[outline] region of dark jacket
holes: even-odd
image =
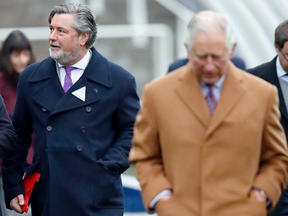
[[[28,171],[34,170],[42,174],[32,200],[32,214],[38,216],[80,216],[99,216],[103,215],[119,216],[123,214],[124,198],[120,174],[129,167],[128,154],[130,150],[133,133],[133,126],[139,107],[139,101],[136,91],[136,86],[134,77],[122,68],[108,61],[93,48],[91,60],[80,78],[65,94],[58,77],[54,59],[48,58],[42,62],[31,65],[21,73],[18,89],[18,94],[12,119],[18,138],[13,156],[3,161],[3,180],[6,204],[8,208],[10,200],[23,192],[22,176],[24,163],[31,140],[31,134],[35,130],[35,149],[32,168]],[[72,94],[74,91],[86,87],[85,102]]]

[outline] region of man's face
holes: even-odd
[[[212,84],[218,81],[226,70],[230,56],[226,47],[225,40],[225,34],[217,33],[213,33],[211,34],[203,32],[198,32],[194,37],[194,41],[192,49],[189,51],[188,49],[188,57],[192,64],[193,70],[198,80],[208,84]]]
[[[287,74],[288,72],[288,42],[285,42],[282,49],[280,49],[276,44],[275,48],[279,58],[280,63],[283,69]]]
[[[74,18],[74,14],[55,14],[51,21],[50,28],[49,42],[50,48],[49,47],[50,56],[54,59],[61,64],[66,65],[71,65],[79,61],[81,58],[82,49],[80,44],[81,42],[81,36],[79,36],[77,32],[71,25]]]

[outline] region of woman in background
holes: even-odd
[[[30,64],[35,62],[35,59],[32,50],[31,44],[23,33],[18,30],[12,31],[4,42],[1,49],[0,56],[0,93],[4,100],[5,105],[9,115],[11,116],[16,98],[17,94],[17,86],[19,78],[19,74]]]
[[[19,29],[11,32],[3,43],[1,48],[0,55],[0,93],[4,100],[5,105],[9,115],[11,117],[17,94],[17,86],[19,78],[19,74],[30,64],[35,62],[35,60],[31,45],[29,41],[23,33]],[[13,216],[20,215],[13,211],[6,209],[3,194],[2,179],[1,170],[0,168],[1,184],[1,194],[0,199],[2,211],[2,216]],[[33,144],[29,151],[27,159],[27,163],[32,163],[33,153]],[[1,216],[1,210],[0,213]]]

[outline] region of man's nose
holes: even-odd
[[[56,35],[55,31],[51,31],[49,35],[49,41],[52,40],[52,41],[56,40]]]
[[[215,69],[215,66],[213,58],[210,56],[208,56],[206,60],[205,67],[205,68],[207,71],[211,71]]]

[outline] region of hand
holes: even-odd
[[[252,188],[252,192],[253,194],[259,202],[266,202],[266,197],[263,196],[259,190],[253,189]]]
[[[11,209],[18,213],[23,213],[24,211],[23,212],[22,207],[24,204],[24,198],[23,194],[21,194],[11,200],[10,203],[10,205]]]

